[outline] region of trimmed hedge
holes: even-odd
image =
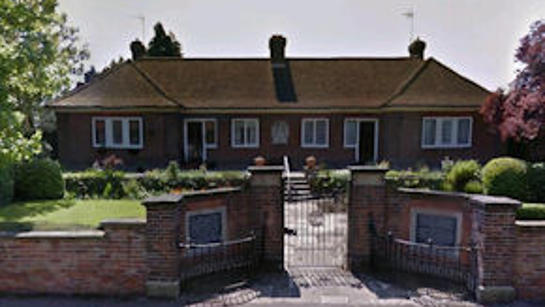
[[[14,181],[12,169],[11,165],[0,166],[0,205],[6,205],[10,203],[13,199],[14,195]]]
[[[522,220],[541,220],[545,219],[545,204],[523,204],[516,212],[516,218]]]
[[[59,199],[64,196],[65,184],[62,176],[62,172],[59,163],[49,159],[36,159],[31,161],[18,164],[15,169],[15,197],[19,200]]]
[[[242,186],[248,179],[245,172],[237,171],[226,171],[222,172],[210,171],[187,171],[171,172],[168,168],[165,170],[155,170],[146,172],[142,174],[129,173],[94,170],[64,174],[67,192],[77,198],[121,198],[125,197],[136,198],[143,198],[151,194],[155,194],[168,193],[174,190],[178,191],[187,190],[199,190],[230,186]]]
[[[490,160],[484,167],[482,171],[482,179],[485,193],[492,195],[505,196],[520,200],[524,200],[528,199],[529,193],[527,175],[527,170],[528,168],[526,162],[518,159],[507,157],[503,157]]]
[[[385,179],[387,184],[397,188],[403,187],[404,188],[417,188],[421,189],[442,190],[444,174],[439,171],[431,171],[427,169],[423,169],[418,171],[404,170],[403,171],[393,170],[388,171],[385,175]]]

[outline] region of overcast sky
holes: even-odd
[[[459,72],[489,89],[507,85],[513,79],[515,70],[514,53],[520,39],[533,21],[545,18],[545,0],[407,0],[403,1],[389,0],[374,1],[360,0],[187,0],[94,0],[90,1],[74,0],[60,0],[60,10],[68,14],[69,22],[79,28],[82,41],[87,42],[91,53],[90,63],[99,69],[118,56],[130,57],[129,43],[136,38],[142,38],[142,23],[138,16],[145,16],[146,44],[153,34],[153,25],[158,21],[162,22],[166,30],[174,32],[181,44],[185,57],[268,57],[267,39],[274,33],[281,33],[288,38],[287,55],[301,57],[335,57],[344,56],[377,57],[406,56],[411,30],[410,20],[401,14],[414,7],[415,14],[415,33],[427,42],[426,57],[432,56]]]

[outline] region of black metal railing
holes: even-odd
[[[179,243],[180,253],[180,263],[181,279],[186,280],[195,277],[237,269],[247,269],[249,273],[254,270],[257,263],[258,257],[256,238],[257,237],[253,234],[239,239],[221,242],[204,244],[190,243]]]
[[[446,279],[464,286],[471,292],[475,292],[476,282],[476,273],[477,249],[473,246],[446,246],[436,245],[430,240],[426,243],[418,243],[401,239],[394,238],[390,232],[385,236],[373,235],[372,244],[372,265],[376,268],[422,274]]]

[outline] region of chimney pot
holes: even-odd
[[[285,61],[285,49],[287,42],[286,38],[284,36],[280,35],[274,35],[270,38],[269,43],[269,47],[270,51],[271,61],[276,62],[280,62]]]
[[[411,58],[420,59],[421,61],[424,57],[424,52],[426,47],[426,43],[418,38],[415,40],[409,45],[408,50]]]

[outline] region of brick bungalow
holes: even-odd
[[[416,39],[409,47],[409,56],[397,58],[285,58],[286,38],[274,35],[269,41],[270,59],[252,59],[142,58],[124,63],[46,105],[56,111],[60,162],[66,167],[73,169],[89,167],[96,159],[113,153],[122,158],[127,168],[140,169],[165,166],[171,159],[187,166],[194,166],[204,161],[213,168],[240,168],[252,163],[254,156],[263,155],[269,163],[281,163],[283,155],[288,156],[294,167],[300,167],[305,157],[312,155],[332,168],[350,164],[389,161],[394,168],[420,165],[439,166],[442,159],[475,158],[483,161],[502,153],[503,147],[497,135],[491,132],[477,112],[487,93],[486,89],[458,74],[433,58],[424,59],[425,42]]]

